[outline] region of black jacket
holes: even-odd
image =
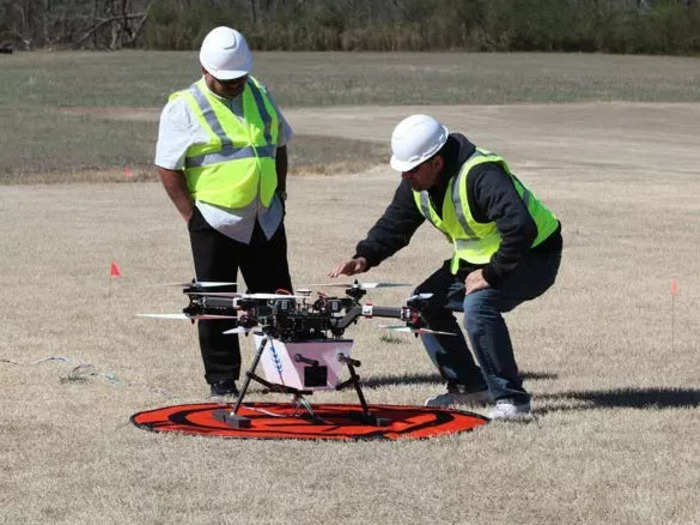
[[[516,267],[523,256],[528,252],[537,234],[536,225],[518,194],[510,178],[497,163],[484,163],[473,167],[467,180],[467,195],[470,209],[475,220],[482,223],[494,221],[501,235],[501,245],[487,265],[473,265],[460,260],[460,273],[464,276],[478,268],[483,268],[484,276],[491,286],[497,288],[506,276]],[[382,216],[370,230],[366,238],[357,245],[355,257],[365,257],[370,267],[375,266],[408,244],[413,234],[425,219],[416,206],[409,181],[403,178],[391,202]],[[441,217],[442,205],[449,180],[457,175],[462,165],[475,150],[475,146],[461,134],[452,133],[440,153],[444,158],[445,166],[438,182],[429,191],[432,205]],[[538,252],[559,251],[562,246],[561,230],[560,226],[551,236],[532,250]]]

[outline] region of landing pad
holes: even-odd
[[[250,428],[233,428],[224,421],[221,415],[231,411],[234,404],[222,403],[211,403],[178,405],[140,412],[131,416],[131,421],[140,428],[157,432],[170,432],[230,438],[327,440],[418,439],[469,431],[488,422],[487,418],[480,415],[462,411],[413,406],[391,405],[369,405],[369,411],[374,416],[388,420],[385,425],[375,426],[365,423],[360,405],[344,404],[320,404],[311,406],[316,417],[314,422],[303,409],[286,403],[256,403],[243,404],[237,414],[250,419]]]

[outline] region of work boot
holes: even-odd
[[[528,420],[532,418],[530,401],[519,403],[511,399],[501,399],[497,401],[495,406],[489,410],[488,417],[492,420],[503,420],[518,421]]]
[[[216,381],[210,385],[211,389],[211,397],[239,396],[239,392],[233,379],[225,379]]]
[[[446,408],[454,405],[485,406],[489,403],[490,399],[489,394],[487,389],[472,391],[467,391],[465,386],[454,383],[448,383],[447,389],[446,393],[440,394],[427,398],[424,406],[438,408]]]

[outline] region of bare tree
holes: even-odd
[[[65,0],[58,2],[51,0],[0,0],[0,48],[3,44],[28,49],[59,46],[90,47],[101,49],[118,49],[122,47],[134,45],[146,22],[149,9],[155,0]]]

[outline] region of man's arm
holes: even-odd
[[[366,238],[358,243],[355,254],[352,259],[338,264],[329,272],[329,277],[336,277],[341,274],[352,275],[366,271],[408,244],[412,235],[424,219],[415,205],[412,192],[408,181],[404,180],[397,189],[393,199],[383,215],[369,231]]]
[[[366,238],[358,243],[354,259],[361,257],[367,262],[365,270],[375,266],[401,249],[408,245],[412,236],[425,219],[418,209],[415,203],[409,181],[404,179],[398,187],[392,200],[382,216],[369,231]]]
[[[157,170],[166,192],[178,211],[187,223],[192,216],[194,208],[194,203],[187,188],[184,172],[176,170],[170,170],[157,166]]]
[[[515,269],[523,257],[529,250],[537,234],[537,228],[523,201],[517,192],[510,177],[497,164],[484,164],[468,178],[468,193],[474,218],[479,222],[495,222],[501,236],[501,243],[497,252],[493,254],[489,263],[479,272],[481,275],[472,276],[472,280],[482,276],[487,283],[497,288],[507,275]]]
[[[276,148],[276,162],[277,184],[277,189],[278,193],[286,194],[286,183],[288,167],[288,162],[287,145]]]

